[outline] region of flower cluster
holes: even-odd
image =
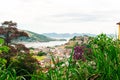
[[[74,53],[73,58],[76,60],[80,60],[81,58],[82,61],[86,61],[85,57],[83,56],[84,52],[84,48],[86,47],[83,46],[79,47],[81,46],[76,46],[74,49]]]

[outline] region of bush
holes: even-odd
[[[37,56],[42,56],[46,55],[46,53],[41,51],[39,52],[38,52]]]
[[[22,76],[28,80],[30,80],[31,77],[29,76],[32,74],[38,69],[38,63],[36,59],[32,57],[33,56],[28,53],[20,52],[20,50],[25,50],[23,49],[27,50],[27,52],[29,51],[25,46],[21,44],[18,46],[18,45],[15,47],[8,45],[10,46],[4,46],[4,40],[2,39],[0,39],[0,71],[4,70],[6,71],[6,68],[9,72],[7,76],[6,74],[7,72],[5,72],[3,71],[3,73],[0,73],[7,77],[8,76],[10,77],[11,75],[13,78],[14,74],[16,76]],[[4,79],[3,79],[0,75],[0,79],[6,80]],[[12,74],[14,70],[15,73],[12,75]],[[10,80],[12,80],[11,77]],[[17,78],[13,79],[16,80],[16,79]]]
[[[16,70],[17,76],[23,76],[28,80],[30,80],[31,77],[29,76],[31,75],[35,72],[36,72],[38,68],[38,64],[37,60],[30,55],[31,54],[20,53],[12,62],[12,68],[13,66]]]

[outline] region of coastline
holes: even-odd
[[[69,41],[51,41],[49,42],[19,42],[17,43],[23,44],[27,47],[39,48],[40,47],[53,47],[63,45]]]

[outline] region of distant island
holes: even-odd
[[[73,38],[75,36],[89,36],[94,37],[98,34],[85,33],[44,33],[41,35],[44,35],[48,37],[55,38],[65,38],[63,39],[69,38]],[[118,35],[114,34],[106,34],[107,36],[112,37],[116,37]]]
[[[67,33],[58,33],[60,34],[56,33],[44,33],[42,34],[48,37],[57,38],[71,38],[75,36],[86,36],[84,35],[91,36],[97,36],[95,34],[85,33],[71,33],[73,34]]]

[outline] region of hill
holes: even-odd
[[[60,33],[62,34],[54,33],[44,33],[43,35],[48,36],[46,37],[51,37],[55,38],[53,37],[58,38],[56,37],[61,38],[71,38],[75,36],[82,36],[86,35],[91,36],[97,36],[95,34],[85,33],[71,33],[73,34],[67,33]]]
[[[43,42],[56,41],[64,41],[66,39],[55,39],[45,36],[41,34],[36,33],[31,31],[26,31],[25,29],[24,33],[25,32],[30,36],[28,37],[17,37],[19,38],[12,40],[16,42],[22,42],[20,41],[27,42]]]

